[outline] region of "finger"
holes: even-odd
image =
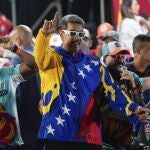
[[[48,26],[48,20],[44,20],[44,22],[43,27]]]
[[[143,114],[144,115],[140,115],[139,118],[139,120],[142,122],[146,122],[146,120],[147,116]]]
[[[52,20],[57,21],[58,19],[58,12],[56,12],[54,16],[54,19]]]
[[[128,77],[123,76],[125,77],[121,77],[121,80],[130,80],[130,78]]]
[[[57,26],[58,22],[58,12],[56,12],[53,20],[53,26]]]
[[[50,30],[52,27],[52,21],[53,23],[52,19],[50,22],[49,20],[49,25],[48,26]]]
[[[150,109],[148,108],[146,108],[146,110],[150,115]]]
[[[141,111],[143,111],[148,114],[150,113],[150,109],[148,108],[141,108]]]

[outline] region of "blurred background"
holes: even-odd
[[[0,0],[0,11],[10,22],[3,21],[4,16],[0,18],[0,27],[3,32],[4,28],[8,28],[8,31],[3,34],[6,34],[10,31],[12,27],[17,25],[22,24],[29,26],[32,30],[35,36],[36,36],[38,30],[42,25],[43,21],[45,18],[50,19],[52,18],[56,10],[59,12],[59,16],[61,17],[67,14],[71,13],[76,14],[80,16],[85,20],[86,24],[86,28],[87,28],[94,34],[96,34],[96,28],[99,24],[104,22],[108,22],[114,26],[115,29],[121,19],[120,16],[119,6],[120,6],[122,0]],[[140,5],[140,15],[145,16],[143,17],[149,18],[150,16],[150,0],[138,0],[138,1]]]

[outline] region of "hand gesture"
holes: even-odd
[[[57,30],[58,17],[58,13],[56,11],[54,18],[51,20],[50,21],[46,20],[44,22],[42,29],[42,33],[46,35],[48,35],[52,33],[55,33]]]
[[[135,113],[138,117],[141,122],[146,123],[146,120],[147,118],[150,113],[150,109],[138,106],[135,110]]]
[[[4,48],[5,49],[11,50],[14,46],[14,45],[10,37],[8,36],[2,36],[4,37],[0,37],[0,46]]]
[[[136,87],[134,78],[131,72],[127,70],[123,70],[121,74],[121,79],[119,80],[127,80],[131,81],[132,85],[132,87]]]

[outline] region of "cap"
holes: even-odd
[[[62,39],[61,41],[60,35],[55,33],[56,34],[52,34],[50,40],[49,45],[54,47],[61,46],[62,42]]]
[[[125,44],[120,42],[115,41],[105,44],[104,45],[102,49],[102,56],[111,55],[112,55],[112,56],[117,54],[120,53],[124,54],[125,55],[130,55],[130,51],[129,50],[125,45]]]
[[[106,33],[109,31],[111,31],[113,29],[112,25],[106,22],[101,24],[100,24],[97,29],[97,36],[95,37],[99,38],[103,37],[105,34]]]
[[[104,41],[108,38],[111,38],[116,41],[119,41],[119,33],[113,30],[111,31],[110,31],[106,33],[105,34],[102,38],[103,42]]]

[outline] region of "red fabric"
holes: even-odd
[[[89,54],[93,56],[96,56],[96,49],[93,49],[89,51]]]
[[[149,12],[150,8],[150,0],[138,0],[138,2],[140,6],[140,10],[139,15],[142,15],[143,13],[147,15],[149,18],[150,16],[150,10]],[[119,16],[118,17],[120,9],[119,8],[119,0],[113,0],[112,2],[113,14],[114,20],[114,24],[115,30],[118,24],[118,20]]]
[[[140,16],[143,12],[144,13],[149,17],[150,17],[150,10],[149,12],[150,8],[150,0],[138,0],[138,2],[140,6]]]
[[[102,143],[102,141],[100,129],[100,119],[98,113],[99,115],[99,109],[97,104],[96,103],[96,102],[92,96],[91,98],[86,109],[80,125],[79,138],[82,139],[88,143],[96,144],[97,145],[101,145]]]
[[[113,10],[114,24],[115,30],[118,24],[118,20],[119,6],[119,0],[114,0],[112,1],[113,5],[112,3]]]
[[[16,133],[16,125],[15,118],[7,113],[3,110],[1,110],[2,106],[0,109],[0,143],[9,143],[13,141],[15,137]]]
[[[0,15],[0,36],[4,36],[10,33],[13,28],[12,22],[5,17],[5,15],[1,14]]]

